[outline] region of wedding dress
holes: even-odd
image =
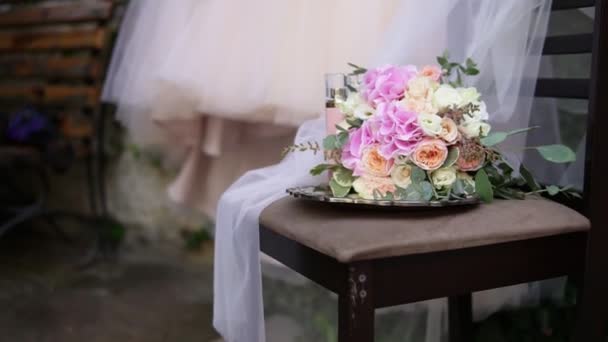
[[[122,25],[102,97],[105,102],[117,103],[117,118],[127,129],[133,142],[139,145],[159,147],[170,155],[186,154],[180,173],[169,189],[169,195],[173,201],[194,206],[213,218],[218,197],[232,182],[246,171],[278,162],[283,147],[291,142],[296,126],[306,120],[319,116],[323,108],[323,74],[329,70],[346,72],[348,61],[366,65],[377,50],[399,0],[378,1],[356,0],[262,0],[258,1],[194,0],[167,1],[161,0],[131,0]]]
[[[368,68],[388,63],[429,64],[448,47],[453,60],[460,61],[469,56],[477,61],[482,72],[470,83],[479,89],[488,105],[493,127],[500,130],[524,127],[529,123],[534,86],[551,6],[551,0],[514,0],[494,1],[472,0],[438,0],[432,1],[403,0],[396,9],[379,47],[374,50]],[[320,184],[324,177],[313,177],[307,171],[321,160],[322,156],[303,153],[290,154],[277,165],[248,172],[230,187],[222,196],[218,205],[215,241],[214,294],[214,325],[227,342],[263,342],[265,338],[259,253],[258,217],[267,205],[284,196],[286,187]],[[539,283],[534,283],[487,291],[474,294],[475,317],[481,318],[505,306],[539,300]],[[426,342],[438,342],[444,338],[446,309],[445,299],[415,304],[427,306]],[[296,143],[323,139],[325,125],[322,117],[301,125],[295,139]],[[519,151],[525,142],[524,138],[511,140],[510,147]],[[521,157],[521,152],[509,155],[512,163],[517,164]],[[350,39],[356,39],[357,29],[349,26],[352,31],[344,34]],[[313,47],[319,53],[325,53],[326,46]],[[301,65],[290,64],[289,71]],[[316,87],[321,88],[323,83],[317,82]],[[348,25],[351,21],[345,20],[343,24]]]

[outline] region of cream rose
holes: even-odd
[[[394,160],[384,158],[379,152],[377,145],[372,145],[364,150],[361,161],[362,175],[368,175],[378,177],[386,177],[390,175],[394,164]]]
[[[412,167],[409,165],[398,165],[393,168],[391,174],[391,178],[396,186],[405,189],[412,183],[411,179]]]
[[[477,89],[473,87],[468,87],[470,88],[459,88],[457,89],[459,94],[461,98],[460,106],[463,106],[470,103],[476,103],[478,102],[481,95],[480,94],[477,90]]]
[[[485,102],[481,101],[477,103],[474,104],[478,105],[478,110],[475,111],[470,113],[466,113],[463,117],[465,122],[466,121],[487,121],[489,118],[489,116]]]
[[[390,192],[390,193],[394,193],[396,189],[395,185],[390,177],[382,177],[366,176],[368,175],[357,178],[353,183],[353,188],[360,197],[364,199],[374,199],[374,191],[378,192],[383,196]]]
[[[458,128],[455,122],[451,118],[444,117],[441,122],[441,131],[438,136],[451,145],[455,143],[459,140],[459,133]]]
[[[434,81],[429,77],[419,76],[420,77],[415,77],[409,80],[408,84],[408,88],[405,96],[413,98],[431,98],[435,90],[439,85],[438,83]]]
[[[431,173],[431,180],[436,189],[443,189],[451,187],[454,182],[455,182],[457,178],[456,169],[452,167],[445,168],[441,168],[436,170]]]
[[[417,166],[425,170],[430,171],[438,169],[446,160],[448,153],[448,149],[445,143],[439,139],[427,139],[418,143],[410,158]]]
[[[448,107],[458,106],[462,103],[462,99],[459,93],[456,89],[449,85],[444,84],[435,90],[433,97],[433,101],[435,106],[439,109],[444,109]]]
[[[418,114],[418,124],[421,128],[423,130],[424,134],[431,137],[435,137],[442,133],[442,118],[435,114]]]
[[[460,126],[460,130],[466,138],[470,138],[483,137],[487,136],[490,131],[491,127],[488,123],[480,121],[464,121]]]

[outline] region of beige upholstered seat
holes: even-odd
[[[435,208],[423,211],[404,210],[396,211],[365,209],[311,202],[289,198],[284,198],[272,204],[263,211],[260,218],[260,224],[266,228],[343,262],[457,249],[588,230],[590,225],[588,219],[571,209],[557,203],[542,199],[514,200],[497,200],[492,203],[466,208]]]

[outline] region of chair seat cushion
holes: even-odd
[[[341,262],[345,262],[450,250],[522,240],[588,230],[590,226],[588,219],[574,210],[555,202],[543,199],[511,200],[496,200],[492,203],[468,207],[431,208],[423,211],[403,210],[383,210],[332,205],[289,198],[283,198],[266,207],[260,217],[260,225],[270,230],[334,258]]]

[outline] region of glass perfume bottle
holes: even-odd
[[[337,130],[336,125],[344,120],[344,115],[337,106],[338,103],[347,99],[346,75],[339,73],[331,73],[325,75],[326,93],[325,105],[326,113],[326,134],[328,135],[335,134]]]

